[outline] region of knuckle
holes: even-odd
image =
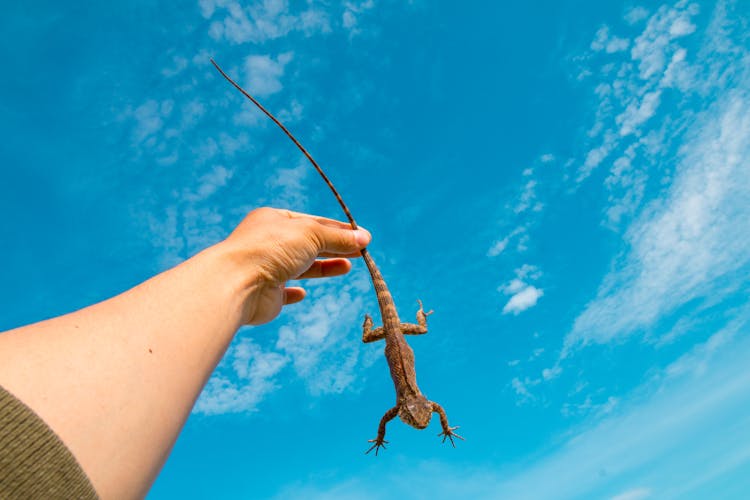
[[[259,207],[254,209],[249,212],[248,216],[261,217],[268,216],[276,212],[276,209],[269,207]]]
[[[325,244],[325,237],[324,232],[319,224],[315,220],[306,218],[304,219],[300,219],[299,223],[307,236],[318,248],[324,248]]]

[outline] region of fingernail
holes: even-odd
[[[355,239],[358,246],[363,247],[367,246],[371,239],[370,233],[366,230],[360,227],[355,232]]]

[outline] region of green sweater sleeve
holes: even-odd
[[[47,424],[28,407],[0,386],[0,499],[97,499],[98,497],[89,480],[72,454]]]

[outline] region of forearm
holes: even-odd
[[[0,334],[0,383],[38,413],[59,435],[75,455],[101,495],[106,498],[144,495],[167,456],[199,393],[251,308],[255,284],[247,262],[240,262],[227,245],[220,244],[116,297],[67,315]]]

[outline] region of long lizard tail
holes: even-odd
[[[251,101],[277,125],[278,125],[289,138],[301,151],[312,164],[333,193],[349,221],[353,229],[358,229],[357,224],[343,200],[331,181],[314,159],[310,154],[281,122],[252,96],[222,70],[218,64],[211,57],[210,61],[223,77],[227,80],[246,97]]]

